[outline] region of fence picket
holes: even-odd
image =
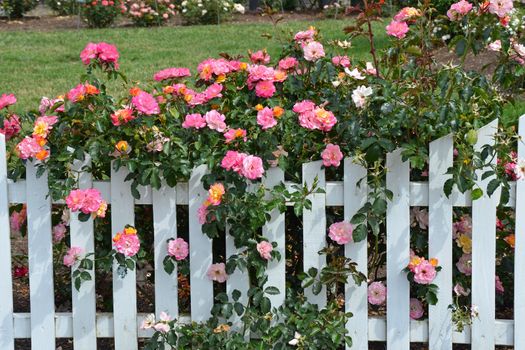
[[[388,349],[405,350],[410,349],[409,288],[409,283],[403,270],[409,262],[410,230],[409,184],[409,161],[402,162],[401,150],[399,149],[387,155],[387,188],[393,192],[393,200],[388,202],[387,215],[387,345]]]
[[[117,264],[114,264],[113,275],[113,301],[115,350],[134,350],[138,349],[137,335],[137,314],[136,283],[136,270],[128,271],[127,275],[123,278],[119,277],[117,271]],[[131,187],[130,182],[124,182],[127,172],[123,167],[117,171],[114,168],[114,164],[111,165],[111,198],[113,205],[111,205],[111,215],[112,235],[115,236],[117,232],[122,231],[126,225],[134,225],[134,200],[131,194]]]
[[[0,348],[7,350],[14,350],[14,335],[13,312],[13,299],[11,263],[11,249],[10,232],[9,209],[8,189],[7,180],[7,164],[6,153],[5,136],[0,133],[0,227],[7,228],[0,231],[0,277],[0,300],[2,301],[0,304]]]
[[[368,349],[368,313],[367,290],[367,283],[363,282],[360,286],[357,286],[351,277],[345,287],[345,308],[346,312],[352,312],[353,316],[347,322],[346,327],[353,341],[353,348],[360,349]],[[355,213],[366,203],[367,199],[368,188],[366,179],[367,173],[366,168],[353,163],[349,157],[344,160],[344,220],[349,222]],[[346,257],[351,259],[358,264],[358,270],[367,276],[368,275],[367,238],[359,242],[351,242],[345,246],[345,253]],[[362,180],[360,186],[357,183]]]
[[[487,185],[493,177],[489,177],[485,180],[481,180],[477,183],[484,191],[484,196],[472,202],[472,304],[479,307],[479,317],[473,320],[472,329],[472,349],[494,349],[495,343],[494,333],[495,315],[495,275],[496,231],[496,208],[499,202],[499,188],[490,198],[486,192]],[[481,151],[482,146],[487,144],[494,145],[494,135],[497,130],[498,120],[494,121],[478,130],[478,140],[475,146],[476,151]],[[486,169],[476,172],[479,179]]]
[[[452,338],[453,330],[450,311],[447,306],[452,304],[452,268],[453,264],[452,257],[452,213],[453,209],[450,198],[446,197],[443,190],[444,183],[451,176],[446,174],[447,170],[453,163],[453,137],[449,135],[430,143],[429,150],[429,225],[428,229],[429,251],[429,258],[437,258],[442,268],[433,282],[439,286],[438,298],[439,302],[435,305],[429,305],[429,349],[434,350],[452,350]]]
[[[326,259],[324,255],[320,255],[317,253],[326,246],[326,214],[325,210],[326,196],[324,193],[309,194],[308,198],[312,204],[311,210],[304,209],[303,214],[303,266],[305,273],[312,267],[317,269],[319,273],[326,264]],[[321,169],[322,161],[316,161],[303,164],[302,169],[303,184],[311,187],[316,177],[318,180],[318,187],[324,189],[326,185],[324,169]],[[324,285],[321,291],[317,296],[312,292],[312,288],[310,287],[304,291],[305,295],[311,303],[316,304],[321,308],[326,307],[326,288]]]
[[[163,184],[159,190],[153,190],[154,241],[155,288],[155,310],[157,316],[163,311],[178,319],[178,294],[177,265],[170,276],[164,269],[163,262],[167,252],[167,240],[171,238],[177,239],[177,231],[176,200],[177,196],[176,189]]]
[[[244,305],[247,305],[248,298],[247,295],[249,288],[249,281],[247,271],[240,271],[237,267],[233,274],[229,275],[226,284],[226,288],[227,292],[231,297],[231,293],[235,290],[241,291],[241,297],[238,301]],[[226,256],[228,257],[239,254],[242,250],[235,247],[234,239],[229,233],[229,228],[227,225],[226,232]],[[230,319],[231,322],[233,322],[234,329],[238,330],[237,324],[240,320],[240,318],[235,311]]]
[[[525,332],[521,331],[525,328],[525,239],[524,235],[525,231],[525,179],[517,180],[516,187],[515,233],[514,270],[514,343],[515,349],[521,350],[525,348]],[[525,159],[525,115],[519,119],[519,134],[521,138],[518,142],[518,159]]]
[[[286,268],[285,237],[285,214],[281,214],[278,209],[274,209],[270,214],[271,218],[262,229],[263,236],[267,238],[271,242],[276,242],[277,244],[276,250],[281,254],[281,260],[279,261],[275,260],[269,263],[267,271],[268,275],[267,285],[276,287],[279,289],[280,293],[276,295],[269,295],[273,307],[278,307],[283,304],[286,296]],[[267,171],[266,175],[263,179],[263,183],[266,187],[271,188],[279,184],[284,181],[284,172],[279,168],[272,168]]]
[[[73,324],[73,341],[75,349],[84,349],[88,350],[97,348],[96,330],[96,306],[95,283],[95,277],[92,273],[92,280],[83,282],[79,291],[77,291],[72,280],[72,302]],[[70,245],[83,248],[85,252],[94,252],[95,247],[94,242],[94,228],[92,219],[86,222],[79,222],[77,213],[70,215]],[[84,167],[90,167],[91,161],[87,155],[85,162],[75,161],[72,169],[78,172],[78,178],[79,188],[86,189],[92,187],[92,174],[85,171]]]
[[[53,273],[53,260],[51,224],[51,201],[48,195],[48,177],[46,172],[37,178],[37,167],[29,161],[26,167],[27,216],[30,295],[31,323],[31,345],[33,349],[46,350],[55,350],[55,315]]]
[[[211,316],[210,312],[213,305],[213,283],[207,276],[207,271],[212,262],[212,240],[207,237],[202,231],[202,227],[198,219],[198,210],[208,196],[202,185],[202,177],[206,174],[207,170],[206,166],[202,165],[193,170],[189,183],[189,222],[190,272],[191,304],[191,316],[193,321],[205,321]]]

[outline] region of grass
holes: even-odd
[[[16,109],[20,111],[38,107],[41,96],[53,97],[66,92],[76,84],[84,69],[78,55],[87,42],[105,41],[116,45],[121,53],[121,69],[130,80],[144,81],[150,79],[155,72],[161,69],[173,66],[187,66],[195,73],[198,62],[209,57],[217,57],[219,53],[226,52],[233,55],[246,53],[248,49],[257,50],[266,47],[271,55],[277,55],[281,45],[279,41],[286,38],[286,33],[306,29],[310,24],[319,28],[325,40],[344,40],[346,36],[342,29],[349,24],[350,20],[320,20],[318,21],[291,21],[274,26],[269,23],[245,24],[226,24],[218,26],[166,27],[162,28],[118,28],[98,30],[66,30],[51,32],[37,32],[25,31],[0,33],[0,93],[13,92],[18,98]],[[353,40],[353,47],[348,53],[354,58],[364,58],[368,56],[368,48],[366,40]],[[384,34],[380,34],[377,39],[378,48],[384,47],[388,39]],[[382,25],[378,24],[376,33],[383,33]],[[261,36],[266,33],[274,37],[269,40]]]

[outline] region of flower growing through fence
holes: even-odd
[[[408,265],[404,270],[407,274],[407,279],[414,284],[415,294],[431,305],[435,305],[437,302],[437,296],[438,286],[432,283],[434,280],[437,274],[442,268],[438,265],[438,260],[434,258],[427,260],[423,257],[422,257],[413,254]]]
[[[188,243],[181,238],[174,239],[169,239],[167,242],[167,255],[164,259],[163,263],[164,269],[168,274],[172,274],[176,266],[178,266],[178,270],[177,272],[183,275],[189,275],[189,262],[186,258],[188,257],[189,253],[189,247]]]
[[[329,237],[338,244],[343,245],[353,241],[353,237],[352,239],[353,228],[351,223],[342,221],[342,222],[333,223],[329,228]]]
[[[99,217],[104,218],[107,210],[107,202],[103,200],[100,192],[96,189],[77,189],[71,191],[65,200],[67,207],[73,212],[79,212],[78,217],[80,221],[87,221],[90,217],[94,218]]]
[[[121,254],[127,257],[131,257],[135,256],[138,252],[140,248],[140,241],[137,234],[137,230],[132,226],[128,226],[122,231],[117,233],[113,238],[113,244],[116,252]]]
[[[381,305],[385,303],[386,299],[386,295],[387,289],[383,283],[384,282],[378,281],[374,281],[369,285],[368,290],[368,302],[373,305]]]
[[[411,319],[416,320],[420,319],[423,316],[424,312],[423,303],[419,300],[416,298],[411,298],[410,301],[410,310],[409,314]]]
[[[207,271],[207,275],[210,280],[215,281],[219,283],[224,283],[228,278],[228,276],[226,272],[225,265],[224,263],[216,263],[210,265]]]

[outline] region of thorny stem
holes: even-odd
[[[368,12],[369,9],[367,0],[364,0],[364,10],[365,18],[367,23],[368,31],[368,37],[370,45],[370,53],[373,57],[374,65],[376,69],[376,76],[379,77],[380,75],[379,68],[374,41],[374,35],[372,29],[371,21]]]

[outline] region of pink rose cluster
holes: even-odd
[[[118,62],[119,54],[115,46],[104,42],[98,43],[88,43],[86,47],[82,51],[80,55],[81,60],[85,65],[89,65],[94,59],[103,67],[107,69],[112,68],[116,70],[119,68]]]
[[[159,19],[165,21],[174,16],[176,12],[176,8],[174,4],[170,2],[173,0],[158,0],[158,2],[155,2],[155,7],[153,7],[147,3],[143,1],[139,1],[133,0],[130,6],[128,3],[128,9],[126,9],[129,16],[133,19],[139,19],[145,17]]]
[[[49,149],[44,147],[47,143],[47,138],[54,125],[58,122],[58,116],[45,116],[45,115],[37,118],[34,123],[33,132],[31,137],[27,136],[16,146],[16,150],[20,158],[23,159],[35,158],[38,160],[43,161],[47,159],[50,154]]]
[[[188,243],[181,238],[177,238],[169,241],[167,251],[168,249],[168,255],[175,258],[175,260],[179,261],[183,260],[188,256],[189,252],[189,247]]]
[[[5,135],[5,139],[8,140],[15,136],[20,132],[21,128],[19,117],[13,114],[6,117],[3,122],[3,128],[0,128],[0,134],[1,134]]]
[[[131,257],[136,255],[140,249],[140,240],[137,234],[137,230],[132,226],[128,226],[122,231],[117,233],[113,238],[113,245],[116,251],[117,252],[122,254],[127,257]]]
[[[343,56],[336,56],[332,57],[332,64],[335,66],[339,66],[345,68],[346,68],[350,67],[351,63],[349,57],[345,55]]]
[[[80,189],[72,190],[66,198],[66,204],[69,209],[73,212],[80,211],[85,214],[90,214],[94,217],[105,217],[106,212],[107,208],[107,202],[103,200],[100,192],[96,189],[90,188],[92,189]]]
[[[85,252],[84,251],[81,247],[79,247],[74,246],[69,248],[68,252],[66,254],[63,258],[63,262],[65,266],[69,267],[73,266],[76,262],[76,261],[80,259],[81,255]]]
[[[409,30],[408,24],[404,21],[400,21],[392,20],[389,25],[388,24],[386,28],[388,36],[389,35],[395,37],[399,39],[403,39],[406,35]]]
[[[472,10],[473,5],[467,1],[466,0],[462,0],[460,1],[455,3],[451,5],[450,9],[447,11],[447,15],[450,20],[452,21],[456,21],[460,20]]]
[[[385,286],[381,281],[375,281],[371,283],[370,284],[368,288],[368,302],[373,305],[381,305],[385,303],[386,299],[387,288]]]
[[[258,243],[257,242],[256,248],[261,258],[265,260],[271,260],[271,254],[273,250],[273,246],[270,242],[266,241],[262,241]]]
[[[271,59],[270,55],[268,54],[266,50],[259,50],[259,51],[252,53],[250,53],[250,61],[254,64],[269,64]]]
[[[16,103],[17,101],[17,100],[14,94],[2,94],[0,97],[0,110],[1,110],[7,107]]]
[[[152,328],[156,331],[164,334],[168,333],[171,329],[170,322],[174,320],[170,315],[165,312],[160,312],[159,319],[158,323],[155,319],[155,315],[153,314],[148,315],[143,321],[141,325],[141,329],[147,330]]]
[[[215,281],[219,283],[224,283],[228,278],[228,276],[225,269],[225,264],[223,263],[216,263],[210,265],[207,271],[207,275],[210,280]]]
[[[235,60],[229,61],[223,58],[218,59],[210,58],[203,61],[199,64],[197,68],[199,75],[200,79],[206,81],[210,81],[215,80],[220,77],[224,78],[227,74],[241,70],[245,64]]]
[[[187,68],[177,68],[173,67],[175,68],[169,68],[161,70],[154,74],[154,80],[158,81],[173,80],[177,79],[191,76],[190,70]]]
[[[27,209],[25,203],[20,211],[15,210],[11,213],[10,218],[10,227],[14,234],[15,233],[19,233],[27,218]]]
[[[64,100],[63,98],[59,98],[53,99],[45,97],[42,97],[40,103],[39,107],[39,111],[41,115],[45,115],[48,111],[52,110],[56,112],[64,112],[65,109],[63,104]],[[55,107],[58,103],[62,103],[62,105]]]
[[[339,146],[329,143],[326,147],[321,154],[322,159],[323,161],[323,165],[326,167],[335,166],[333,167],[337,167],[341,164],[340,163],[343,158],[343,154],[341,151]]]
[[[264,173],[263,160],[259,157],[235,151],[229,150],[226,154],[221,163],[221,167],[227,170],[231,170],[246,178],[251,180],[255,180],[262,177]]]
[[[427,260],[425,258],[413,255],[407,267],[408,270],[414,274],[414,282],[419,284],[426,285],[431,284],[435,278],[437,274],[437,269],[438,263],[437,259],[433,259]]]
[[[248,68],[248,74],[247,85],[250,90],[255,89],[256,96],[263,98],[269,98],[273,96],[276,91],[275,82],[281,82],[285,80],[287,76],[285,71],[277,70],[273,68],[262,65],[250,65]]]
[[[299,115],[299,123],[302,127],[313,130],[319,130],[327,132],[331,130],[333,126],[337,123],[337,119],[332,112],[329,111],[320,106],[316,106],[315,103],[309,100],[304,100],[296,103],[293,107],[293,111]]]
[[[348,222],[341,222],[333,223],[329,228],[329,236],[332,240],[341,245],[346,244],[353,241],[352,232],[353,234],[353,229],[352,225]]]
[[[316,30],[312,27],[311,26],[308,30],[304,31],[297,32],[294,37],[294,40],[298,43],[303,47],[309,43],[314,41],[315,39],[316,33],[317,35]]]

